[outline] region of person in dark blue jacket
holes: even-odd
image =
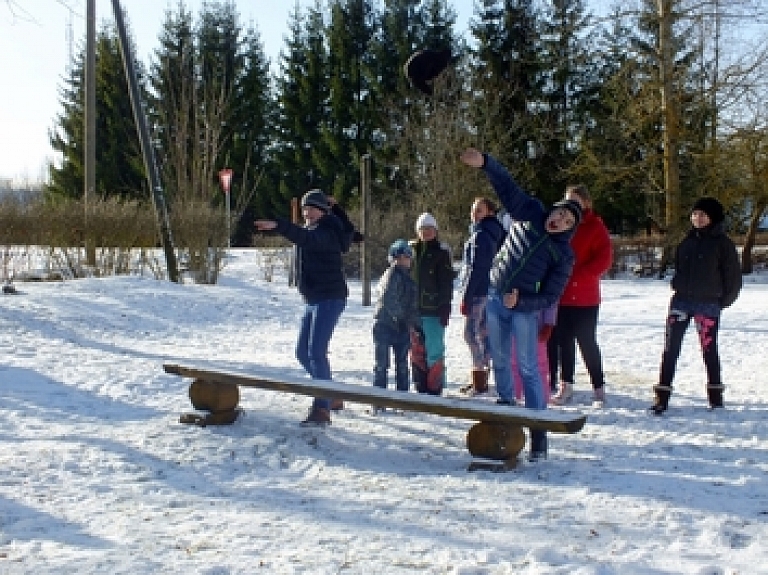
[[[296,349],[296,358],[313,379],[331,380],[331,369],[328,357],[328,350],[333,332],[340,316],[345,308],[348,290],[343,269],[342,254],[348,252],[355,229],[344,212],[332,198],[328,198],[321,190],[314,189],[306,193],[301,202],[305,226],[298,226],[285,219],[255,221],[254,225],[258,231],[276,231],[297,246],[297,287],[306,304],[301,323]],[[307,418],[302,425],[330,425],[331,399],[315,398]]]
[[[486,313],[494,376],[500,404],[514,405],[510,357],[512,337],[516,343],[517,360],[524,388],[525,407],[544,410],[547,406],[537,360],[538,312],[549,307],[558,301],[564,289],[572,269],[574,257],[569,241],[581,217],[581,206],[571,199],[558,202],[549,210],[540,201],[524,192],[515,182],[506,169],[492,157],[471,147],[461,154],[461,161],[468,166],[483,169],[502,204],[513,220],[502,247],[495,258],[491,270]],[[547,432],[532,430],[529,460],[534,461],[547,457]]]
[[[464,338],[472,356],[472,370],[469,384],[460,389],[465,393],[485,393],[488,389],[488,371],[490,367],[490,352],[487,343],[487,336],[485,306],[488,292],[490,271],[495,256],[505,236],[505,230],[496,216],[496,206],[489,198],[479,197],[473,201],[470,215],[472,223],[470,227],[470,236],[464,245],[461,289],[460,313],[465,317]]]

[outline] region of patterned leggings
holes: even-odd
[[[487,297],[473,297],[471,306],[465,319],[464,332],[464,339],[468,346],[472,357],[472,363],[473,369],[488,369],[490,365],[490,356],[486,323],[486,315],[485,310]]]
[[[675,374],[676,364],[680,354],[683,338],[689,326],[691,319],[693,319],[698,333],[700,346],[707,374],[709,385],[721,385],[721,369],[717,341],[719,318],[698,314],[692,315],[671,307],[667,319],[665,333],[665,345],[662,358],[659,384],[672,387],[671,386]]]

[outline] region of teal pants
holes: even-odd
[[[421,326],[424,333],[427,369],[428,369],[440,360],[443,364],[443,389],[447,388],[446,387],[445,350],[445,327],[442,326],[438,317],[426,316],[421,316]]]

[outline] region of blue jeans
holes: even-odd
[[[332,335],[340,316],[346,305],[346,300],[342,299],[324,300],[314,304],[307,304],[302,319],[296,349],[296,358],[313,379],[331,380],[331,370],[328,358],[328,351]],[[316,398],[313,403],[313,408],[320,408],[329,409],[331,399]]]
[[[490,291],[486,307],[486,319],[493,366],[494,378],[500,399],[513,403],[514,399],[511,368],[511,341],[514,336],[516,347],[518,367],[523,385],[526,408],[544,410],[547,406],[538,365],[538,312],[522,312],[504,307],[500,295]],[[546,431],[531,431],[531,451],[547,451]]]
[[[398,391],[409,391],[408,353],[410,346],[410,335],[407,329],[398,330],[382,323],[376,323],[373,328],[374,354],[375,358],[374,373],[374,386],[381,388],[387,388],[387,373],[389,368],[390,348],[393,352],[396,381],[396,387]]]

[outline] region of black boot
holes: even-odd
[[[721,384],[707,384],[707,392],[709,404],[710,409],[720,408],[724,408],[723,399],[723,394],[724,386]]]
[[[548,444],[546,432],[538,430],[531,430],[530,435],[530,450],[528,460],[531,462],[535,462],[547,459],[548,451]]]
[[[655,394],[655,400],[653,405],[648,409],[655,415],[662,415],[668,408],[668,403],[672,390],[671,386],[659,385],[653,387]]]

